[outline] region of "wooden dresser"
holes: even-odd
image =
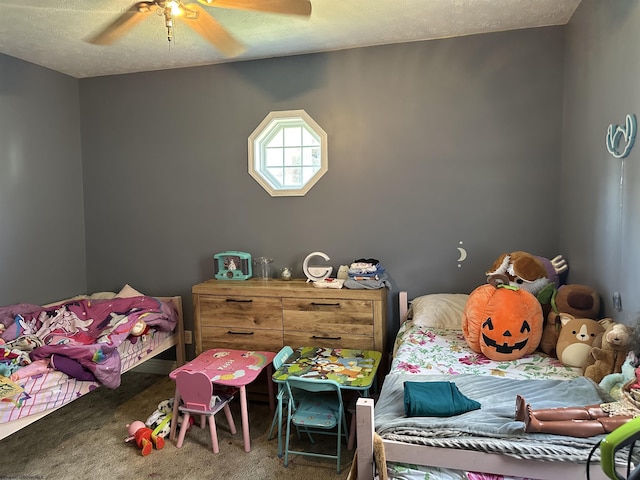
[[[385,352],[388,289],[368,290],[318,288],[300,279],[285,281],[279,279],[263,280],[229,281],[213,279],[192,287],[196,355],[210,348],[229,348],[272,351],[277,352],[284,344],[296,348],[302,346],[365,349]]]

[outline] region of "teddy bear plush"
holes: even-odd
[[[594,341],[605,331],[605,327],[595,320],[586,318],[577,318],[572,315],[565,313],[559,313],[561,327],[556,346],[556,354],[558,359],[563,365],[571,367],[583,367],[592,348]]]
[[[562,327],[560,316],[563,313],[569,314],[576,318],[590,319],[595,320],[599,318],[600,308],[600,296],[595,290],[588,286],[579,284],[566,284],[559,287],[557,291],[550,301],[550,307],[545,314],[546,319],[540,344],[540,350],[549,355],[553,356],[557,356],[557,345]]]
[[[595,340],[587,359],[585,366],[583,375],[597,383],[601,382],[606,375],[613,373],[621,373],[622,366],[630,349],[630,347],[633,337],[633,328],[616,322],[611,319],[604,319],[600,321],[605,327],[604,333]]]
[[[612,373],[605,376],[599,384],[600,388],[611,395],[614,399],[618,400],[623,397],[621,391],[624,385],[633,380],[637,379],[637,373],[639,373],[635,367],[637,360],[636,355],[630,350],[621,368],[621,373]]]

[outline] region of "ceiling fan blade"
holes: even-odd
[[[242,53],[246,48],[239,42],[218,22],[206,12],[203,8],[196,4],[188,4],[183,7],[186,9],[197,14],[193,16],[187,15],[179,17],[182,20],[191,28],[211,43],[227,57],[233,57]]]
[[[130,7],[127,11],[120,16],[103,30],[87,41],[96,45],[109,45],[130,31],[137,24],[153,12],[154,2],[138,2]]]
[[[307,16],[311,15],[312,7],[309,0],[198,0],[198,2],[206,6],[235,9],[275,13],[283,14]]]

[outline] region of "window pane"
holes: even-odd
[[[284,154],[284,166],[297,166],[301,164],[301,148],[286,148]]]
[[[293,147],[302,145],[302,127],[288,127],[284,129],[284,140],[285,146],[291,146]]]
[[[303,149],[303,164],[306,166],[317,166],[319,169],[320,163],[320,155],[319,148],[310,148],[308,147]]]
[[[299,187],[301,184],[301,171],[300,167],[285,167],[285,175],[283,185],[288,188],[295,187]]]
[[[279,148],[269,148],[265,150],[265,167],[283,166],[283,149]]]
[[[319,145],[319,141],[316,138],[308,129],[304,128],[302,134],[303,134],[302,143],[303,146],[315,146]]]
[[[272,166],[271,168],[267,168],[267,172],[271,178],[269,178],[270,183],[272,183],[274,187],[279,188],[283,185],[284,181],[284,173],[281,167],[276,168]]]
[[[310,181],[313,176],[317,173],[318,169],[317,167],[303,167],[302,171],[303,175],[302,181],[305,185],[308,181]]]
[[[283,131],[280,127],[276,132],[268,141],[266,144],[267,147],[282,147],[284,144],[283,135]]]

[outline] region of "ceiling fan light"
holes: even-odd
[[[182,13],[182,9],[180,5],[180,2],[173,0],[166,2],[166,8],[170,10],[171,14],[171,15],[175,16],[183,14]]]

